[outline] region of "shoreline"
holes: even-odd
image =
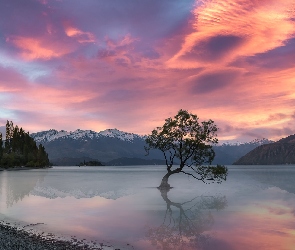
[[[67,249],[72,250],[107,250],[116,249],[111,246],[106,245],[102,243],[97,243],[93,241],[89,242],[84,239],[82,240],[77,238],[73,236],[69,239],[57,236],[51,233],[39,232],[29,231],[33,229],[26,230],[24,229],[26,226],[17,226],[12,223],[6,222],[2,220],[0,222],[0,243],[1,249],[17,249],[30,250],[32,249],[37,250],[41,250],[45,249],[50,250],[63,250]],[[38,224],[30,224],[28,226],[34,226]]]
[[[5,168],[1,168],[0,166],[0,171],[15,171],[26,170],[41,169],[48,169],[53,167],[21,167]]]

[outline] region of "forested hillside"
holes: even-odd
[[[0,167],[5,168],[22,167],[20,166],[33,167],[44,167],[50,165],[48,157],[44,147],[40,143],[38,147],[33,138],[24,130],[16,125],[15,127],[12,121],[7,121],[6,125],[5,140],[3,140],[3,136],[0,132]]]
[[[283,138],[278,141],[274,143],[262,145],[254,149],[247,154],[236,161],[233,165],[270,165],[291,164],[295,164],[295,135],[290,135],[289,137]]]

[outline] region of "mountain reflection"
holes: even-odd
[[[147,228],[147,237],[155,248],[165,250],[178,249],[176,250],[208,249],[206,246],[210,240],[210,235],[203,232],[210,230],[214,223],[214,219],[211,210],[219,210],[224,209],[227,205],[227,201],[225,196],[199,196],[185,202],[181,203],[174,202],[169,199],[167,190],[161,190],[161,195],[167,206],[163,221],[159,227]]]
[[[48,170],[30,170],[26,171],[6,171],[0,172],[0,194],[1,199],[4,204],[6,203],[7,207],[11,207],[14,204],[22,200],[25,196],[29,196],[30,192],[34,189],[37,184],[43,182]]]
[[[255,180],[259,182],[271,187],[274,186],[287,191],[287,192],[295,194],[294,176],[295,172],[294,166],[283,165],[279,165],[257,166],[253,165],[255,166],[247,166],[247,168],[243,170]],[[254,169],[255,171],[252,170]]]

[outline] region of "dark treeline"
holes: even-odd
[[[79,165],[80,166],[105,166],[100,162],[95,160],[91,161],[87,161],[86,163],[85,159],[83,163],[82,161]]]
[[[45,167],[50,165],[47,153],[42,145],[37,146],[33,138],[30,137],[29,133],[24,131],[23,129],[13,125],[13,121],[7,121],[6,126],[6,137],[4,141],[1,132],[0,135],[0,166],[6,168],[26,166],[27,167]]]

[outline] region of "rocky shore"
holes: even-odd
[[[71,240],[64,240],[59,238],[52,234],[38,233],[31,233],[23,229],[17,227],[6,222],[0,221],[0,250],[88,250],[97,249],[95,250],[115,249],[115,248],[105,245],[102,243],[90,242],[90,243],[83,240],[79,240],[74,237],[71,238]]]

